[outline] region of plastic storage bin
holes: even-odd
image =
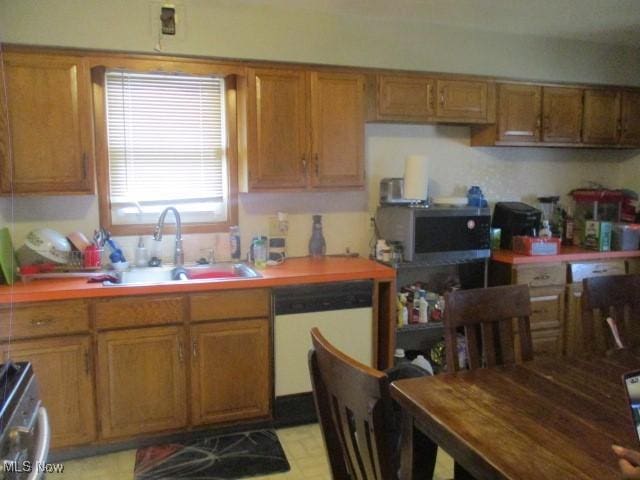
[[[637,250],[640,245],[640,224],[617,223],[613,225],[612,234],[612,250],[619,251]]]

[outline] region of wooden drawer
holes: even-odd
[[[514,267],[512,283],[517,284],[525,284],[531,287],[537,287],[555,285],[564,285],[566,282],[566,267],[563,263],[542,265],[521,265]]]
[[[258,289],[256,290],[242,290],[192,295],[190,298],[190,317],[191,321],[223,320],[237,318],[270,317],[270,291],[267,289]]]
[[[162,296],[144,297],[133,296],[122,298],[105,300],[96,302],[95,308],[96,324],[96,329],[104,329],[169,324],[182,322],[184,318],[184,297],[178,296]]]
[[[585,278],[614,275],[619,275],[626,274],[626,266],[624,260],[614,260],[610,261],[581,263],[570,263],[570,282],[581,282]]]
[[[546,355],[549,356],[560,356],[562,353],[562,339],[561,330],[555,329],[544,330],[532,331],[532,339],[534,354],[534,356]]]
[[[531,311],[530,322],[532,331],[548,329],[562,329],[564,316],[564,288],[560,289],[547,289],[531,289],[530,293],[531,297]]]
[[[4,308],[0,310],[0,339],[36,337],[80,333],[89,331],[89,304],[84,301],[64,301],[62,302],[50,302],[24,305],[14,304],[13,308]]]
[[[632,274],[640,274],[640,259],[636,258],[632,259],[629,259],[626,261],[627,265],[627,273],[631,275]]]

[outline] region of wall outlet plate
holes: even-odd
[[[269,237],[286,237],[288,233],[288,221],[279,221],[277,216],[269,216],[268,219],[268,233]]]

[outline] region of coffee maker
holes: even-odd
[[[492,228],[501,228],[500,248],[508,250],[512,249],[512,238],[519,235],[530,236],[536,236],[540,227],[542,212],[531,206],[521,202],[498,202],[495,206],[492,221]]]

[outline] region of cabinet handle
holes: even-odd
[[[303,171],[303,172],[306,176],[307,170],[307,165],[306,154],[302,154],[301,160]]]
[[[319,175],[319,155],[317,152],[314,157],[315,169],[315,176],[318,177]]]
[[[441,93],[440,100],[440,106],[443,107],[444,107],[445,103],[445,98],[444,93]]]
[[[85,373],[88,377],[90,369],[89,349],[87,348],[86,347],[84,353],[85,369]]]
[[[178,344],[178,356],[180,363],[183,363],[184,361],[184,355],[183,346],[181,342],[179,343]]]
[[[192,342],[192,354],[193,358],[196,358],[197,356],[197,343],[194,339]]]
[[[598,274],[603,273],[607,273],[608,271],[608,269],[601,269],[599,270],[593,270],[593,272],[591,273]]]
[[[31,320],[31,324],[37,327],[41,326],[45,326],[50,324],[55,320],[51,317],[45,317],[43,318],[37,319],[33,319]]]
[[[541,275],[534,277],[534,280],[547,280],[551,277],[547,274],[542,274],[544,275]]]

